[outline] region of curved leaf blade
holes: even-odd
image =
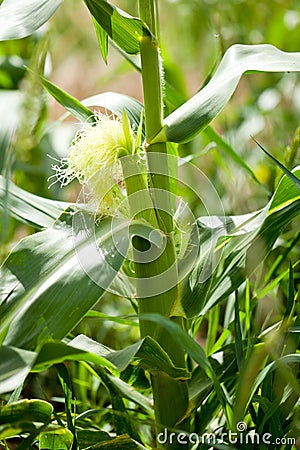
[[[245,161],[234,149],[226,140],[211,127],[207,126],[203,132],[209,139],[213,142],[222,150],[238,165],[248,173],[255,182],[262,186],[266,189],[266,188],[258,179],[254,172],[251,168]]]
[[[92,449],[107,450],[147,450],[147,448],[143,446],[143,445],[136,441],[126,434],[122,434],[109,440],[101,442],[92,447],[94,448]]]
[[[300,180],[291,172],[277,159],[261,145],[258,141],[253,138],[252,138],[254,141],[267,156],[280,168],[287,177],[291,179],[296,186],[300,189]]]
[[[211,217],[208,225],[207,218],[199,218],[198,222],[203,250],[195,267],[183,289],[181,303],[187,317],[193,317],[199,314],[203,315],[218,302],[225,298],[237,289],[267,255],[284,227],[293,219],[300,215],[300,198],[299,189],[290,178],[285,175],[281,180],[270,202],[260,211],[240,216],[220,217],[215,217],[213,222],[214,228],[211,224]],[[221,270],[215,269],[214,273],[203,282],[203,272],[206,263],[210,264],[211,256],[205,251],[206,245],[209,253],[214,247],[214,254],[218,251],[223,252],[219,263]],[[295,177],[300,178],[300,166],[292,171]],[[216,242],[221,235],[224,241],[220,244]]]
[[[99,25],[97,21],[93,18],[94,26],[98,41],[100,50],[101,51],[102,57],[105,63],[107,64],[108,48],[108,36],[104,29]]]
[[[0,7],[0,41],[14,39],[18,39],[26,37],[30,35],[41,27],[55,12],[62,3],[63,0],[22,0],[21,2],[18,0],[4,0]]]
[[[216,373],[210,361],[201,346],[184,330],[175,322],[159,314],[154,314],[147,313],[139,315],[141,320],[149,321],[157,323],[169,333],[171,334],[178,347],[182,348],[186,354],[188,354],[199,366],[212,381],[213,384],[220,403],[226,412],[230,409],[230,405],[228,405],[228,399],[225,395]]]
[[[106,353],[103,351],[96,354],[95,352],[91,352],[87,349],[77,347],[72,345],[72,343],[67,344],[61,343],[56,343],[50,342],[44,344],[41,349],[37,355],[34,365],[32,365],[32,371],[37,372],[43,371],[54,364],[62,363],[68,361],[84,361],[89,362],[105,367],[111,371],[115,371],[115,366],[107,359],[105,357]]]
[[[96,21],[105,31],[112,40],[124,51],[129,54],[138,54],[140,50],[140,40],[146,35],[150,36],[151,34],[146,25],[138,18],[132,17],[120,9],[108,3],[104,0],[84,0],[90,12]]]
[[[294,72],[300,71],[300,52],[294,52],[288,53],[280,50],[273,46],[268,44],[258,45],[244,45],[238,44],[230,47],[226,52],[221,62],[211,80],[198,93],[168,116],[165,118],[163,127],[158,134],[151,139],[151,143],[169,141],[180,143],[188,142],[211,122],[212,119],[216,117],[226,104],[234,92],[241,77],[244,73],[250,71],[273,72],[285,72],[289,71]]]

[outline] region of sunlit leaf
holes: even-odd
[[[104,62],[107,63],[108,49],[108,36],[104,29],[99,25],[97,21],[93,18],[93,20],[97,37],[100,49]]]
[[[84,0],[93,17],[109,36],[121,49],[130,54],[137,54],[140,50],[140,40],[146,35],[151,35],[145,24],[138,18],[132,17],[120,9],[103,0]]]
[[[79,348],[70,344],[60,343],[53,343],[49,342],[44,344],[38,353],[35,361],[33,367],[33,371],[37,372],[45,370],[53,364],[57,364],[68,361],[85,361],[104,366],[110,370],[114,370],[115,366],[109,360],[105,358],[105,352],[100,353],[90,352],[87,350]]]
[[[92,448],[96,450],[96,449],[105,450],[146,450],[148,449],[131,438],[127,435],[121,435],[104,442],[100,442],[100,443],[93,446]]]
[[[4,262],[1,268],[0,305],[1,312],[0,337],[6,345],[32,349],[47,341],[64,337],[84,316],[101,297],[117,274],[127,253],[132,235],[137,235],[152,240],[153,229],[143,222],[131,222],[125,219],[104,219],[95,225],[95,216],[81,209],[76,212],[64,213],[54,227],[40,232],[21,240]]]
[[[215,73],[208,83],[194,96],[164,119],[164,125],[161,131],[151,139],[151,142],[171,141],[180,143],[187,142],[207,126],[210,122],[224,107],[234,92],[241,77],[245,72],[252,71],[275,72],[295,72],[300,71],[300,53],[289,53],[281,51],[275,47],[267,44],[259,45],[242,45],[238,44],[230,47],[226,52],[222,60]]]
[[[39,449],[48,450],[46,449],[57,450],[68,450],[71,448],[73,441],[73,435],[71,431],[66,428],[56,425],[49,425],[46,430],[41,432],[39,438]]]
[[[63,0],[4,0],[0,7],[0,40],[18,39],[23,38],[31,34],[42,26],[55,12],[62,3]]]
[[[37,345],[50,339],[59,339],[66,335],[81,319],[84,315],[99,299],[118,271],[123,261],[124,256],[120,255],[114,244],[109,221],[103,221],[98,227],[98,239],[101,239],[101,252],[97,252],[92,230],[83,229],[76,237],[76,246],[74,246],[74,235],[69,227],[61,227],[49,229],[23,239],[8,257],[1,268],[1,299],[0,303],[1,313],[0,336],[5,337],[5,344],[31,349]],[[126,222],[114,233],[116,238],[126,254],[128,242],[127,231],[128,226]],[[96,278],[98,283],[93,282],[91,278]],[[94,251],[95,255],[91,257]]]

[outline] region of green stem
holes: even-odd
[[[126,190],[131,214],[131,217],[143,219],[155,228],[158,228],[158,224],[153,206],[152,200],[143,174],[139,166],[136,155],[128,155],[120,159],[124,178],[126,186]]]
[[[165,233],[166,246],[159,258],[146,264],[135,262],[135,268],[137,279],[137,295],[140,313],[159,313],[183,326],[183,318],[172,317],[172,311],[178,300],[178,279],[173,232],[174,228],[172,213],[170,188],[167,147],[165,143],[146,145],[150,178],[150,192],[159,228]],[[139,0],[140,16],[147,24],[153,36],[145,35],[140,42],[140,46],[145,113],[146,137],[146,142],[151,142],[151,138],[162,128],[163,118],[163,108],[160,55],[157,41],[155,37],[157,33],[157,26],[155,16],[155,0]],[[157,433],[164,432],[167,428],[169,435],[176,428],[189,431],[189,421],[185,417],[189,405],[187,383],[183,381],[174,380],[162,372],[151,376],[154,406],[157,428]],[[140,329],[142,337],[148,335],[156,339],[169,355],[176,366],[185,367],[185,355],[175,343],[171,335],[152,322],[140,320]],[[162,275],[163,282],[159,293],[152,295],[148,295],[147,280],[155,284],[155,277]],[[178,443],[175,434],[171,444],[169,440],[163,444],[157,443],[158,448],[183,450],[189,446]]]

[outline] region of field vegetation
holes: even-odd
[[[0,450],[49,449],[53,450],[132,449],[204,450],[215,449],[300,449],[299,361],[300,205],[300,9],[298,1],[196,0],[114,0],[41,0],[0,0]]]

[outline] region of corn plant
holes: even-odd
[[[299,241],[299,229],[288,243],[285,253],[278,256],[272,265],[266,264],[262,276],[257,268],[274,250],[274,245],[287,228],[294,230],[300,207],[300,166],[288,169],[259,144],[256,151],[264,151],[284,173],[267,204],[259,210],[242,215],[227,215],[213,183],[187,157],[179,158],[178,146],[191,141],[199,134],[220,146],[252,178],[256,178],[251,168],[210,124],[231,98],[243,74],[247,72],[300,72],[300,53],[284,52],[271,45],[234,45],[227,49],[215,71],[201,89],[187,101],[176,96],[171,81],[164,77],[164,63],[160,55],[158,0],[138,0],[139,17],[134,17],[105,0],[84,0],[95,27],[103,60],[108,61],[108,43],[112,42],[141,74],[144,103],[122,94],[107,92],[79,101],[49,81],[44,75],[44,64],[39,64],[31,74],[81,125],[73,139],[66,157],[54,163],[49,183],[64,186],[77,179],[82,189],[75,203],[47,199],[21,189],[10,178],[15,131],[6,153],[6,169],[0,179],[0,202],[3,225],[12,217],[34,228],[36,232],[20,240],[5,258],[1,268],[0,303],[0,391],[3,395],[3,405],[0,411],[0,438],[5,449],[13,436],[22,436],[19,448],[61,449],[152,448],[178,449],[199,448],[292,448],[299,433],[298,334],[299,330],[298,299],[294,280],[299,260],[293,261],[286,267],[284,263]],[[21,39],[32,34],[52,16],[61,4],[61,0],[26,1],[4,0],[0,6],[0,40]],[[83,333],[76,335],[76,327],[86,317],[104,319],[139,327],[140,339],[122,349],[112,349]],[[65,412],[56,411],[47,397],[27,399],[23,389],[28,377],[44,372],[55,367],[64,398]],[[256,329],[251,320],[257,302],[280,286],[284,300],[280,317],[262,330]],[[125,317],[109,317],[93,308],[102,296],[111,293],[131,300],[132,313]],[[196,218],[187,201],[178,196],[180,184],[185,186],[204,204],[207,214]],[[105,401],[89,400],[83,378],[106,387]],[[209,324],[204,348],[196,340],[206,318]],[[75,393],[73,378],[82,378],[79,393]],[[46,45],[40,49],[39,61],[45,61]],[[131,55],[141,55],[138,65]]]

